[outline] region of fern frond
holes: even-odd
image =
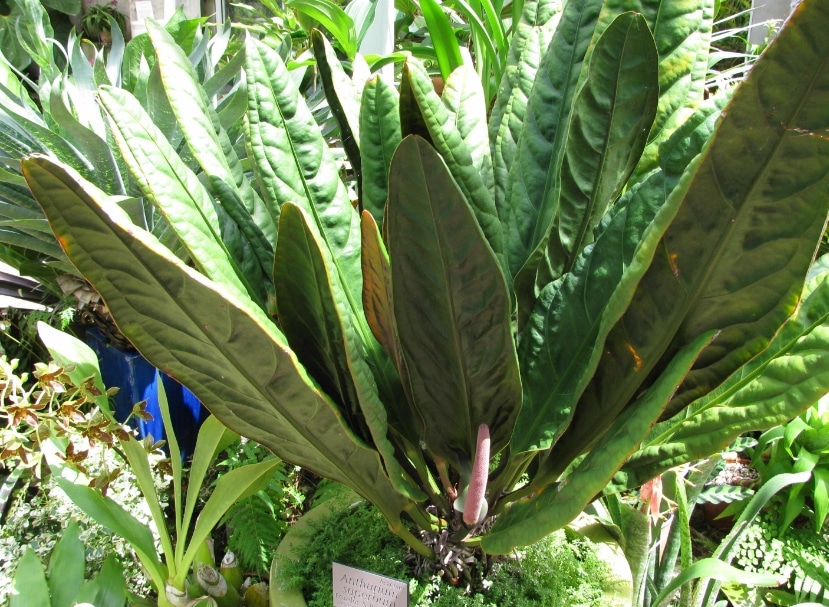
[[[228,527],[232,530],[228,540],[228,549],[233,551],[239,560],[242,571],[254,571],[261,574],[268,573],[273,554],[287,528],[287,523],[280,519],[270,500],[264,500],[260,495],[253,495],[237,504],[227,516]]]

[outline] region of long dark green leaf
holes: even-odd
[[[672,134],[703,101],[715,6],[715,0],[681,0],[670,2],[658,0],[609,0],[604,6],[598,29],[603,31],[621,12],[634,11],[642,14],[653,33],[659,57],[659,106],[649,138],[649,143],[636,170],[637,175],[642,176],[658,164],[658,145]]]
[[[411,58],[406,64],[403,77],[410,87],[435,148],[444,160],[458,186],[474,212],[477,220],[490,246],[504,268],[504,236],[494,204],[493,193],[484,175],[476,169],[472,151],[451,118],[451,114],[435,91],[432,81],[422,64]],[[401,106],[403,101],[401,92]]]
[[[511,444],[513,452],[548,449],[568,427],[583,389],[592,376],[603,350],[604,339],[628,306],[636,286],[650,264],[662,235],[676,212],[676,206],[665,205],[664,177],[657,173],[629,193],[618,205],[618,211],[608,217],[594,246],[585,250],[569,274],[542,290],[520,342],[519,356],[522,372],[523,403]]]
[[[488,143],[487,105],[480,77],[471,66],[463,65],[453,71],[446,81],[441,98],[449,113],[449,124],[457,130],[470,152],[472,160],[472,168],[478,172],[490,194],[494,195],[494,180],[490,150]]]
[[[493,453],[506,446],[520,403],[520,384],[510,325],[510,300],[496,259],[484,240],[470,208],[438,154],[424,140],[410,136],[401,143],[392,161],[389,204],[386,217],[393,281],[393,306],[415,405],[425,423],[425,443],[432,452],[450,462],[474,456],[478,426],[484,422],[491,428]]]
[[[561,167],[561,191],[557,216],[548,245],[548,262],[554,280],[571,269],[576,256],[593,239],[593,230],[609,205],[615,201],[640,158],[656,111],[659,91],[657,80],[657,55],[652,36],[643,18],[635,13],[625,13],[616,19],[600,37],[591,56],[588,73],[583,87],[575,100]]]
[[[510,273],[515,276],[528,260],[535,249],[540,249],[558,208],[559,172],[572,103],[587,50],[602,4],[602,0],[575,0],[566,4],[552,40],[542,59],[527,101],[521,134],[507,178],[503,207],[497,210],[504,224],[506,254]],[[527,274],[535,275],[534,269],[539,257]]]
[[[520,21],[514,26],[504,73],[488,124],[495,185],[495,205],[499,213],[503,207],[508,174],[516,153],[518,137],[526,115],[528,98],[543,54],[551,40],[560,15],[560,4],[553,0],[530,0],[524,4]]]
[[[366,347],[327,248],[315,238],[308,218],[299,207],[286,202],[280,220],[274,272],[280,321],[291,346],[299,359],[337,404],[350,428],[366,444],[375,446],[382,456],[390,479],[400,492],[416,499],[425,499],[425,495],[414,487],[395,458],[395,449],[388,439],[388,417],[367,360]]]
[[[605,354],[579,408],[592,412],[579,439],[571,443],[569,452],[581,451],[639,389],[652,370],[658,369],[696,335],[713,328],[721,331],[712,345],[701,356],[669,408],[671,414],[718,385],[737,368],[764,349],[780,326],[795,309],[803,280],[821,235],[829,206],[829,141],[820,134],[829,124],[829,40],[819,32],[829,25],[829,15],[806,3],[798,11],[735,94],[706,151],[689,169],[671,196],[683,197],[679,213],[663,239],[662,249],[639,286],[632,305],[609,336]]]
[[[527,545],[539,540],[555,529],[559,529],[576,517],[595,496],[599,494],[629,454],[644,438],[652,425],[664,409],[673,393],[702,349],[710,342],[713,332],[701,336],[678,355],[650,390],[614,421],[611,428],[601,439],[597,448],[580,461],[558,486],[544,487],[556,479],[547,476],[543,467],[533,481],[538,491],[535,499],[516,503],[503,515],[499,517],[491,531],[483,538],[483,547],[487,552],[505,554],[517,546]]]
[[[339,178],[338,168],[326,142],[279,55],[263,44],[248,37],[246,44],[245,69],[247,79],[249,142],[255,170],[264,198],[273,209],[289,201],[303,208],[314,221],[314,225],[331,249],[355,306],[361,301],[359,217],[351,205],[346,188]]]
[[[331,402],[312,383],[287,346],[284,337],[263,312],[249,300],[227,298],[227,292],[182,263],[147,234],[130,226],[129,222],[110,215],[83,189],[87,186],[68,170],[41,157],[24,161],[24,174],[66,249],[68,255],[101,294],[127,336],[152,363],[187,386],[227,427],[268,447],[280,457],[355,488],[395,522],[405,503],[388,481],[377,453],[362,446],[344,425]]]
[[[318,29],[311,32],[312,46],[327,100],[340,129],[341,140],[361,188],[361,181],[360,126],[359,122],[360,108],[360,96],[354,84],[345,72],[331,45]],[[359,199],[362,200],[362,196],[358,194]]]
[[[366,84],[363,91],[359,117],[361,134],[362,198],[363,209],[370,212],[378,224],[382,225],[384,211],[388,193],[388,173],[394,151],[402,139],[399,109],[399,96],[395,88],[382,77],[378,75]]]

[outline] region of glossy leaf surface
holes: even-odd
[[[558,2],[547,0],[529,0],[524,3],[521,18],[514,29],[506,61],[506,67],[488,123],[490,147],[493,164],[495,204],[499,214],[503,206],[508,173],[515,157],[520,133],[527,114],[527,101],[543,56],[551,40],[561,14]]]
[[[560,166],[573,100],[587,51],[602,4],[601,0],[578,0],[567,3],[549,46],[544,54],[526,104],[526,109],[514,159],[507,175],[504,207],[497,210],[504,225],[506,253],[510,272],[514,277],[528,260],[532,252],[542,244],[557,211]],[[534,268],[538,262],[537,258],[530,273],[534,283]]]
[[[567,477],[556,486],[545,486],[555,478],[545,478],[543,471],[532,481],[539,495],[533,500],[517,503],[497,520],[492,530],[483,540],[484,550],[495,553],[506,553],[517,545],[527,545],[541,539],[551,531],[562,527],[577,516],[602,490],[628,456],[644,438],[652,425],[661,413],[697,356],[713,336],[713,332],[701,336],[674,359],[650,390],[615,420],[610,429],[600,440],[596,448],[577,464]]]
[[[829,381],[829,274],[825,271],[807,284],[804,299],[796,314],[783,327],[765,351],[742,368],[715,391],[690,405],[687,411],[677,418],[656,426],[651,439],[636,452],[622,469],[618,480],[633,487],[669,468],[699,459],[724,448],[738,436],[751,430],[763,430],[785,422],[801,413],[804,408],[817,401],[828,391]]]
[[[584,250],[571,272],[542,291],[522,336],[519,350],[524,398],[511,445],[515,452],[548,449],[566,429],[573,415],[580,395],[596,368],[607,334],[628,306],[636,286],[652,261],[658,243],[676,211],[676,206],[665,205],[664,176],[657,174],[631,191],[606,220],[594,245]]]
[[[392,521],[397,520],[404,503],[386,479],[377,453],[361,445],[344,425],[329,399],[315,388],[288,348],[284,337],[258,307],[234,297],[180,262],[145,233],[103,210],[86,192],[76,176],[45,159],[25,160],[26,176],[57,233],[66,245],[68,254],[104,298],[111,311],[121,319],[120,327],[148,360],[189,386],[200,400],[229,428],[266,446],[282,458],[348,484],[376,504]]]
[[[353,302],[359,302],[361,294],[359,217],[352,207],[345,186],[339,178],[337,166],[325,140],[279,55],[264,44],[248,38],[246,42],[245,72],[247,78],[248,108],[248,143],[254,163],[254,170],[266,201],[274,209],[287,202],[295,203],[314,218],[314,227],[326,240],[338,265]]]
[[[363,90],[359,117],[361,134],[362,200],[363,209],[371,213],[378,225],[382,225],[384,211],[388,194],[388,173],[394,151],[402,139],[399,106],[399,95],[394,86],[378,75],[367,82]]]
[[[154,125],[135,98],[125,91],[104,86],[99,93],[100,100],[112,122],[113,132],[132,175],[146,196],[168,220],[193,259],[208,277],[242,293],[249,292],[240,278],[240,272],[228,255],[220,234],[220,224],[213,201],[196,176],[181,160],[160,131]]]
[[[451,118],[451,114],[435,91],[431,80],[422,64],[414,59],[407,61],[403,77],[411,88],[412,94],[435,148],[440,154],[458,185],[466,200],[473,210],[476,218],[490,246],[497,257],[502,260],[504,244],[502,229],[495,209],[493,196],[485,176],[476,167],[471,145],[487,145],[486,139],[476,142],[464,138]]]
[[[593,239],[593,230],[607,209],[617,198],[637,163],[645,144],[656,110],[659,91],[657,83],[657,54],[651,34],[643,18],[633,13],[625,13],[614,21],[599,39],[591,56],[587,78],[575,100],[565,147],[561,171],[561,191],[557,216],[548,245],[548,262],[551,267],[553,280],[571,269],[576,256]]]
[[[503,277],[470,209],[438,154],[422,138],[406,137],[395,154],[390,175],[390,199],[386,216],[393,281],[393,304],[405,363],[415,404],[425,425],[425,443],[437,455],[453,462],[460,454],[472,461],[479,424],[486,423],[492,430],[492,451],[496,452],[505,446],[520,404],[520,384],[509,319],[510,303]]]
[[[669,415],[716,386],[736,369],[765,348],[778,328],[794,310],[802,283],[826,219],[829,190],[825,159],[829,153],[829,142],[817,133],[829,126],[829,41],[819,33],[829,17],[804,5],[735,94],[706,151],[685,175],[671,195],[683,197],[681,208],[663,240],[660,252],[639,286],[631,306],[608,338],[607,350],[579,408],[589,413],[579,423],[582,430],[558,456],[566,458],[590,445],[593,438],[641,387],[650,372],[660,367],[693,336],[713,328],[721,332],[698,361],[669,408]]]
[[[368,363],[365,343],[331,259],[324,244],[316,242],[307,218],[297,206],[286,203],[280,222],[279,239],[274,272],[277,280],[280,319],[293,350],[328,394],[334,399],[348,426],[365,444],[374,446],[383,458],[390,479],[401,493],[421,499],[426,496],[412,486],[395,457],[394,447],[387,438],[389,422],[386,408],[380,398],[378,387]]]

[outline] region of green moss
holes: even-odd
[[[313,528],[304,542],[294,550],[296,560],[280,563],[283,573],[291,586],[301,588],[310,607],[332,607],[331,562],[336,562],[391,577],[410,580],[411,607],[463,607],[468,606],[557,607],[593,606],[602,605],[603,590],[612,583],[608,567],[598,559],[589,540],[569,540],[562,531],[523,551],[517,560],[504,561],[495,565],[486,584],[489,588],[483,593],[471,596],[462,589],[445,584],[436,578],[424,580],[411,579],[411,572],[403,560],[406,553],[405,544],[389,531],[383,518],[371,505],[361,505],[353,509],[340,511]]]

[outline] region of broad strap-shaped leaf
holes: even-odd
[[[275,208],[287,202],[297,204],[313,218],[315,227],[331,249],[353,303],[358,306],[361,297],[359,216],[353,208],[329,147],[279,55],[264,44],[249,37],[246,41],[245,69],[248,99],[248,145],[261,191],[268,205]]]
[[[447,165],[458,187],[473,210],[476,218],[491,248],[504,269],[504,237],[494,204],[492,192],[485,178],[475,166],[475,160],[470,145],[464,139],[462,134],[455,125],[448,110],[435,91],[431,80],[422,64],[411,57],[405,64],[403,77],[410,88],[423,120],[428,130],[432,143]],[[475,145],[486,145],[486,142],[475,142]]]
[[[43,565],[32,547],[27,546],[16,566],[9,599],[9,607],[27,607],[33,604],[50,605],[50,598],[49,589]]]
[[[829,275],[824,268],[823,274],[808,283],[804,292],[804,298],[797,312],[783,327],[765,351],[734,374],[715,391],[693,403],[677,417],[656,426],[651,438],[629,459],[616,481],[630,487],[638,486],[642,479],[652,478],[667,469],[699,459],[724,448],[738,436],[752,430],[764,430],[792,419],[827,393],[829,384]]]
[[[386,478],[378,453],[363,446],[344,425],[334,405],[313,384],[286,344],[285,338],[261,310],[250,301],[240,299],[186,266],[145,232],[135,229],[108,205],[104,207],[85,191],[86,185],[72,172],[41,157],[24,161],[24,173],[70,258],[101,294],[121,329],[149,361],[190,388],[221,422],[239,434],[260,442],[279,456],[323,476],[349,485],[378,507],[392,521],[397,521],[405,502]]]
[[[279,232],[275,254],[274,275],[279,323],[293,351],[322,389],[337,405],[349,427],[365,444],[370,444],[370,435],[362,415],[354,381],[351,376],[348,358],[345,332],[354,328],[345,326],[351,311],[347,306],[343,311],[338,308],[337,296],[343,299],[342,286],[336,274],[330,275],[319,246],[311,234],[307,233],[304,218],[295,205],[285,203],[280,217]]]
[[[586,54],[602,4],[602,0],[574,0],[566,4],[549,46],[544,53],[526,102],[526,110],[522,118],[521,132],[505,184],[505,195],[498,212],[504,225],[506,253],[510,272],[514,277],[528,260],[532,252],[542,246],[557,211],[561,157],[573,102]],[[527,272],[534,276],[534,269],[540,257]]]
[[[182,131],[191,153],[210,179],[219,179],[242,200],[255,225],[271,243],[275,240],[277,209],[268,209],[248,181],[239,159],[227,134],[221,126],[204,90],[188,57],[167,31],[155,21],[148,21],[147,30],[155,51],[160,78],[171,109]],[[272,257],[263,261],[269,274]],[[241,59],[236,62],[237,69],[241,68]]]
[[[358,186],[362,187],[361,173],[360,132],[360,95],[355,85],[345,72],[331,45],[321,32],[316,29],[311,32],[312,48],[328,103],[332,113],[340,129],[340,139],[357,178]],[[357,196],[362,201],[362,195]]]
[[[515,502],[496,522],[492,529],[483,539],[483,549],[490,553],[505,554],[517,546],[530,545],[571,521],[599,494],[632,451],[639,445],[663,410],[697,356],[713,336],[713,332],[699,337],[676,357],[647,393],[616,419],[609,430],[601,438],[596,448],[577,464],[557,486],[547,486],[556,481],[556,473],[548,474],[550,468],[556,468],[558,463],[542,468],[532,481],[537,488],[537,496],[532,500]],[[544,464],[550,463],[549,457]]]
[[[520,405],[520,383],[510,324],[510,299],[498,263],[481,232],[474,215],[437,152],[420,138],[406,137],[395,154],[390,175],[390,195],[386,219],[392,275],[394,313],[414,403],[424,423],[424,441],[433,454],[452,462],[473,458],[479,424],[487,424],[491,430],[493,454],[506,446]]]
[[[193,172],[182,161],[134,97],[124,90],[103,86],[99,92],[99,98],[111,122],[113,134],[132,175],[146,197],[166,218],[193,260],[205,275],[218,283],[241,293],[251,293],[243,281],[244,277],[228,253],[221,237],[221,225],[212,199]]]
[[[327,248],[323,243],[317,241],[309,219],[299,207],[286,202],[280,220],[274,270],[279,318],[286,336],[297,357],[335,402],[351,430],[367,445],[372,445],[380,452],[391,481],[401,493],[418,500],[426,497],[410,481],[395,457],[395,449],[388,438],[389,420],[368,360],[367,348]]]
[[[829,127],[829,44],[821,29],[829,24],[829,17],[811,4],[802,5],[735,94],[705,152],[694,162],[671,195],[684,199],[676,218],[664,237],[661,249],[639,286],[631,306],[607,339],[606,352],[579,408],[592,413],[583,420],[582,434],[568,445],[567,453],[581,452],[593,438],[640,389],[651,371],[663,367],[673,354],[696,335],[713,328],[721,332],[700,358],[668,410],[671,415],[712,389],[766,347],[775,333],[796,307],[801,286],[826,221],[829,191],[829,141],[820,133]]]
[[[51,599],[50,607],[72,607],[75,603],[74,599],[84,580],[85,574],[86,554],[84,544],[80,541],[78,523],[72,519],[65,528],[51,553],[47,572]]]
[[[494,200],[497,211],[503,208],[508,173],[516,155],[517,143],[527,111],[527,101],[542,58],[552,38],[561,14],[560,3],[555,0],[528,0],[524,5],[520,20],[515,24],[506,62],[506,66],[488,124],[494,179]]]
[[[663,174],[655,173],[628,193],[606,220],[595,243],[583,251],[571,272],[543,289],[521,338],[518,354],[522,373],[523,402],[511,443],[513,453],[550,448],[569,425],[582,391],[592,376],[603,350],[604,339],[627,308],[637,284],[648,268],[663,234],[676,212],[676,201],[673,207],[664,204],[666,196]]]
[[[654,127],[661,127],[659,133],[651,137],[635,174],[640,175],[647,171],[648,164],[654,156],[658,158],[658,145],[669,137],[685,120],[691,111],[703,103],[705,92],[705,83],[708,71],[710,47],[715,13],[715,2],[711,0],[700,0],[698,8],[686,16],[692,20],[701,12],[699,23],[691,36],[690,34],[677,50],[672,50],[671,42],[682,36],[682,28],[675,25],[681,25],[683,18],[678,16],[676,22],[667,19],[668,27],[663,27],[661,21],[657,25],[655,34],[660,55],[660,106]]]
[[[598,29],[603,31],[621,12],[634,11],[642,14],[653,33],[659,57],[659,106],[649,138],[649,143],[635,172],[640,177],[657,166],[659,144],[668,138],[675,129],[685,122],[703,100],[715,7],[715,0],[682,0],[671,2],[659,0],[610,0],[604,5]]]
[[[359,114],[361,138],[361,152],[362,208],[371,213],[378,225],[382,225],[384,211],[388,195],[388,175],[394,151],[402,139],[400,118],[399,95],[394,86],[386,81],[380,74],[367,82],[363,90]]]
[[[557,216],[549,239],[547,260],[554,280],[571,269],[577,255],[593,239],[593,231],[609,205],[615,201],[639,160],[656,112],[659,90],[657,80],[657,55],[652,36],[643,18],[635,13],[625,13],[616,19],[600,37],[591,56],[587,77],[575,101],[561,167],[561,190]]]
[[[480,77],[470,65],[462,65],[453,71],[446,81],[441,98],[449,113],[450,122],[460,135],[463,142],[467,145],[472,157],[472,166],[480,175],[486,187],[490,190],[490,194],[494,195],[494,181],[488,137],[487,117],[487,105]]]

